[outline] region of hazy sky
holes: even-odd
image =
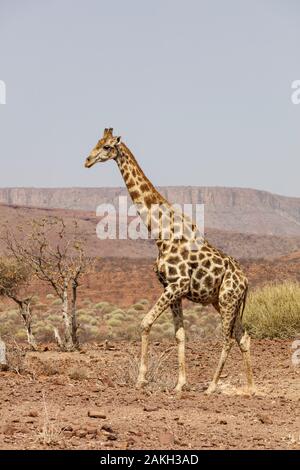
[[[0,0],[0,80],[5,81],[7,89],[6,104],[0,106],[0,186],[122,186],[123,182],[114,161],[88,170],[83,168],[84,160],[106,126],[113,127],[135,154],[145,172],[156,185],[199,185],[252,187],[288,195],[299,196],[300,106],[291,103],[291,83],[300,77],[300,2],[296,0],[180,0]]]

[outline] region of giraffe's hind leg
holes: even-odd
[[[240,317],[237,317],[234,327],[234,336],[241,351],[242,352],[245,370],[247,382],[247,391],[249,394],[253,394],[256,392],[256,388],[254,382],[250,352],[250,337],[246,331],[245,331],[241,321]]]
[[[235,338],[243,355],[247,379],[248,393],[255,394],[255,389],[252,370],[250,354],[250,337],[244,329],[242,325],[241,314],[241,310],[244,306],[246,295],[246,287],[242,286],[238,286],[238,288],[224,288],[220,293],[218,301],[214,305],[221,315],[223,340],[223,347],[219,363],[213,379],[206,392],[208,394],[212,393],[216,389],[217,383],[221,374],[232,345]]]
[[[222,327],[223,345],[221,354],[218,365],[212,380],[209,386],[205,392],[208,396],[216,390],[219,379],[230,351],[233,343],[232,334],[232,314],[226,311],[227,315],[222,314],[220,308]]]
[[[178,347],[178,364],[179,370],[178,381],[175,390],[180,393],[182,389],[186,383],[185,360],[185,333],[183,321],[182,302],[181,298],[171,305],[171,310],[172,310],[175,332],[175,336]]]

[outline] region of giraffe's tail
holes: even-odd
[[[243,297],[240,304],[240,310],[239,315],[241,322],[242,320],[245,308],[248,292],[248,284],[245,289]]]

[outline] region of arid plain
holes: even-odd
[[[0,372],[0,447],[4,449],[61,448],[174,449],[275,448],[295,449],[300,447],[300,366],[292,363],[292,343],[296,338],[254,338],[252,344],[254,372],[258,390],[257,395],[249,397],[243,392],[244,380],[242,362],[238,349],[234,346],[216,394],[208,397],[203,393],[215,369],[220,353],[220,328],[218,316],[211,308],[200,308],[188,302],[184,304],[188,340],[187,347],[187,369],[189,384],[179,400],[173,393],[177,373],[176,352],[169,312],[164,313],[151,335],[150,384],[142,391],[134,390],[139,354],[138,325],[143,315],[159,295],[161,288],[153,271],[155,247],[153,242],[142,240],[98,240],[95,231],[98,221],[94,209],[97,203],[112,201],[121,193],[121,189],[97,190],[74,190],[0,190],[0,217],[12,227],[43,217],[61,216],[68,225],[75,218],[85,241],[88,254],[95,259],[95,271],[83,277],[78,290],[78,313],[80,328],[81,351],[69,353],[59,352],[52,339],[52,327],[59,324],[59,306],[48,285],[37,281],[31,285],[34,295],[33,326],[40,350],[32,353],[26,345],[22,324],[12,303],[1,298],[1,335],[7,342],[10,370]],[[204,202],[206,210],[206,236],[215,245],[239,259],[250,280],[250,294],[270,284],[290,281],[298,284],[300,277],[300,199],[286,198],[258,191],[223,188],[202,189],[180,188],[176,195],[184,202]],[[167,187],[168,198],[175,197],[176,190]]]

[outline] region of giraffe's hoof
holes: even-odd
[[[210,395],[216,391],[216,385],[214,384],[210,384],[209,386],[204,393],[206,394],[204,395]]]
[[[183,391],[187,391],[189,390],[189,386],[185,383],[181,383],[181,384],[178,383],[174,389],[174,390],[176,394],[180,394]]]
[[[246,394],[250,396],[253,396],[258,394],[258,390],[256,386],[252,385],[254,386],[250,386],[246,388]]]
[[[145,387],[148,383],[148,381],[144,379],[142,380],[138,380],[136,383],[136,387],[135,385],[136,389],[138,389],[139,390]]]

